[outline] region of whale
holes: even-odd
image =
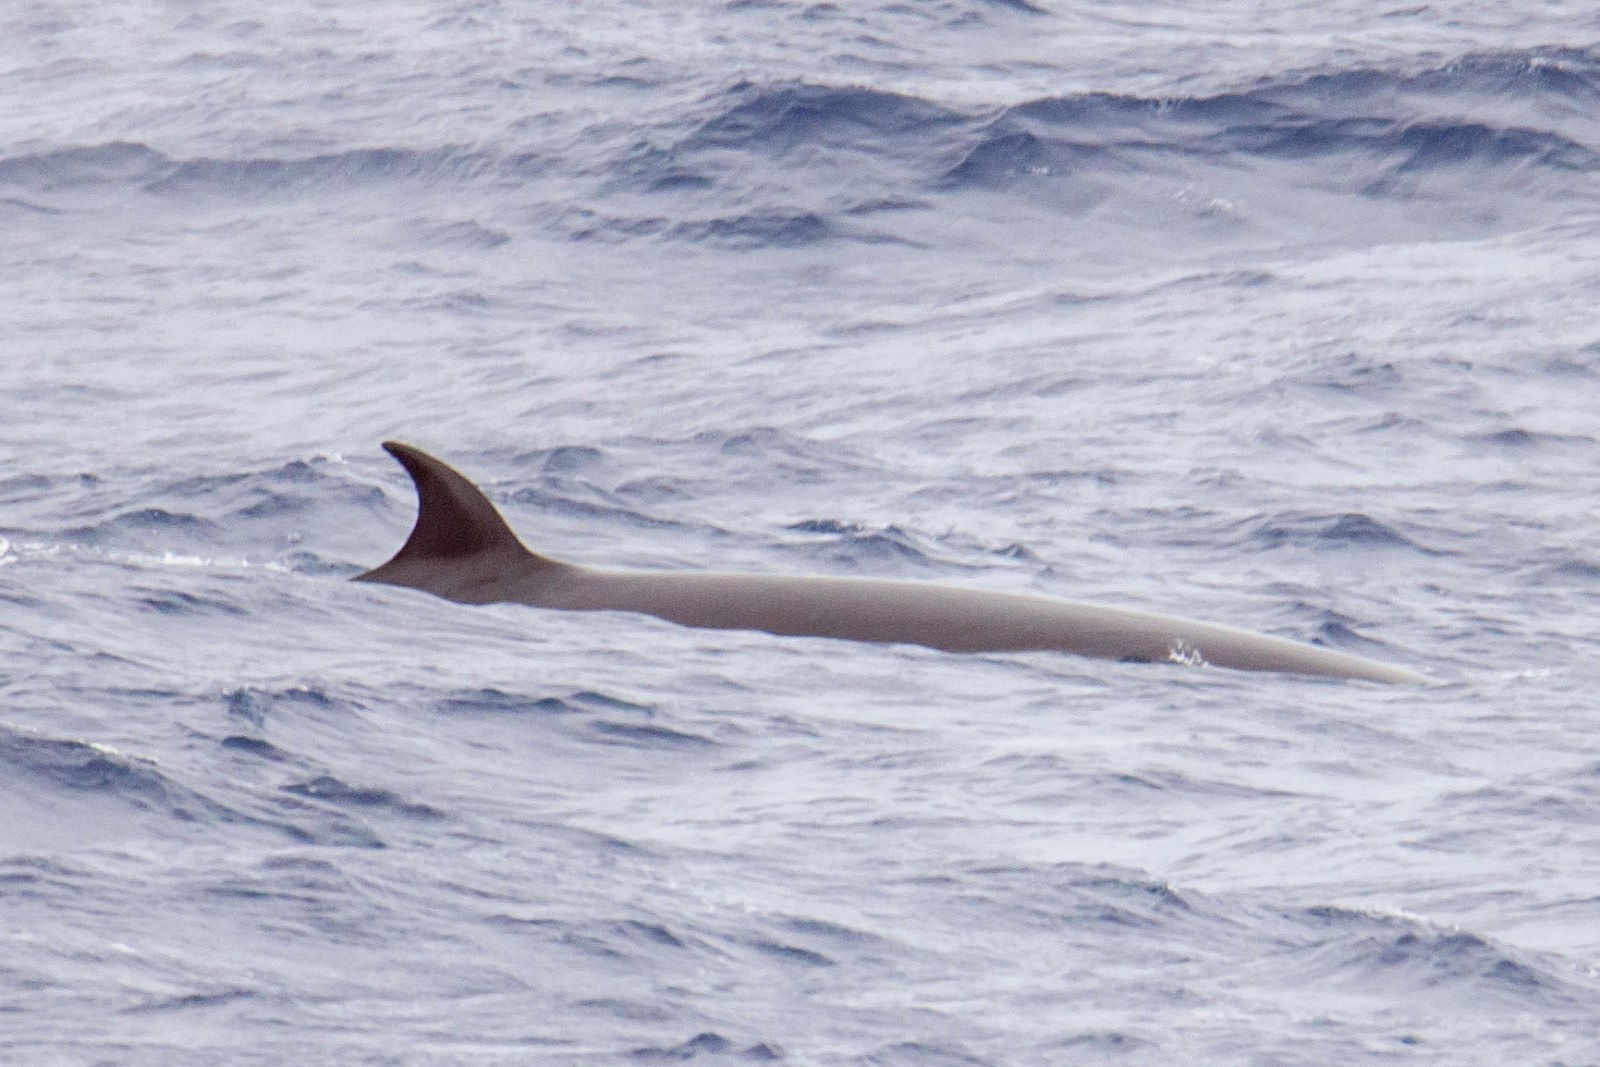
[[[410,537],[390,560],[352,579],[419,590],[464,605],[511,603],[562,611],[640,613],[689,627],[886,644],[916,645],[951,653],[1056,651],[1120,661],[1181,664],[1415,685],[1430,679],[1408,669],[1327,648],[1214,623],[1090,603],[905,580],[739,573],[626,571],[593,568],[554,560],[527,549],[486,494],[454,468],[415,447],[390,440],[382,445],[411,476],[419,505]]]

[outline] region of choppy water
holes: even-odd
[[[1579,5],[1137,4],[1117,2],[731,3],[83,4],[21,4],[0,15],[0,338],[0,1058],[7,1063],[1600,1064],[1600,551],[1593,504],[1600,494],[1600,20]],[[391,436],[431,449],[480,480],[535,549],[586,564],[889,576],[1091,599],[1223,621],[1422,668],[1444,683],[1422,690],[1034,655],[969,656],[680,628],[645,618],[466,607],[343,580],[393,552],[413,514],[409,483],[376,445]]]

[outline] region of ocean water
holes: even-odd
[[[513,4],[489,0],[114,4],[29,0],[0,15],[0,1060],[7,1064],[1600,1064],[1600,324],[1600,17],[1584,4],[986,0]],[[377,445],[389,437],[423,446],[477,478],[535,550],[588,565],[891,577],[1092,600],[1226,622],[1415,667],[1440,681],[1418,689],[1030,654],[978,656],[676,627],[653,618],[460,605],[345,580],[393,553],[414,515],[410,483]]]

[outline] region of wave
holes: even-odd
[[[1404,549],[1428,555],[1441,554],[1438,550],[1427,548],[1394,527],[1362,513],[1315,514],[1294,512],[1264,517],[1250,522],[1248,538],[1259,549],[1271,549],[1286,546],[1302,546],[1317,549]]]
[[[839,571],[859,570],[876,576],[897,573],[927,573],[941,569],[937,555],[915,535],[894,525],[871,529],[852,523],[828,519],[814,519],[791,524],[786,529],[804,535],[803,539],[787,541],[780,546],[787,554],[807,561],[811,565]]]
[[[486,688],[456,694],[440,700],[437,706],[441,713],[452,715],[575,715],[585,713],[589,697],[595,696],[602,700],[609,699],[597,694],[577,693],[564,697],[551,696],[531,697],[492,688]]]
[[[401,183],[459,184],[492,172],[500,177],[534,165],[526,153],[499,157],[458,146],[417,149],[394,147],[357,148],[299,158],[248,157],[231,159],[174,157],[137,142],[111,142],[97,145],[72,146],[0,158],[0,185],[51,193],[118,187],[171,198],[225,196],[234,200],[321,190],[370,188]]]
[[[599,720],[591,724],[591,729],[602,743],[648,749],[663,749],[698,748],[716,746],[717,742],[708,737],[652,724],[642,724]]]
[[[943,232],[918,220],[930,211],[962,210],[971,193],[1019,200],[1068,219],[1093,214],[1147,227],[1167,216],[1224,233],[1294,227],[1302,235],[1393,231],[1396,210],[1422,233],[1485,232],[1596,198],[1584,177],[1600,168],[1600,49],[1539,48],[1478,53],[1421,69],[1371,67],[1280,74],[1208,96],[1088,91],[1016,102],[956,106],[930,98],[857,85],[741,81],[690,102],[655,124],[606,123],[533,147],[516,144],[369,145],[302,156],[187,157],[135,142],[47,147],[0,157],[0,195],[34,213],[79,208],[96,191],[131,192],[174,204],[282,200],[345,192],[481,191],[499,198],[506,187],[535,199],[534,225],[567,240],[614,242],[660,240],[734,248],[792,248],[839,241],[925,244]],[[504,224],[459,219],[433,226],[432,241],[471,248],[496,248],[516,235]]]
[[[147,472],[137,480],[127,477],[18,475],[0,485],[0,502],[23,506],[19,522],[4,529],[17,540],[18,550],[32,556],[65,552],[147,568],[167,564],[222,565],[234,570],[252,563],[238,554],[276,543],[284,549],[266,565],[308,574],[349,573],[354,567],[293,547],[309,529],[318,532],[320,542],[346,525],[333,516],[355,510],[378,516],[387,501],[380,488],[354,480],[337,462],[297,460],[256,470],[173,478]],[[186,605],[171,602],[149,605],[159,610],[182,611]],[[71,526],[47,522],[44,515],[71,517]]]
[[[341,808],[352,808],[399,816],[411,820],[434,821],[446,818],[443,812],[429,805],[407,801],[388,789],[353,786],[329,774],[321,773],[303,781],[297,781],[281,787],[283,791],[292,795]]]
[[[1576,999],[1577,992],[1560,975],[1537,960],[1466,931],[1438,929],[1422,919],[1366,912],[1331,906],[1311,907],[1297,917],[1303,931],[1320,934],[1296,953],[1305,978],[1319,984],[1331,982],[1383,997],[1436,996],[1456,1001],[1467,995],[1491,1004],[1529,1006],[1533,1003]]]
[[[1588,50],[1550,49],[1466,56],[1436,69],[1408,72],[1363,69],[1273,78],[1245,90],[1195,97],[1137,95],[1095,92],[1037,99],[988,111],[966,112],[910,96],[855,87],[740,83],[723,94],[724,107],[672,150],[642,152],[633,169],[647,188],[660,188],[663,177],[701,187],[713,184],[706,172],[685,164],[684,154],[713,149],[781,155],[826,148],[933,162],[925,175],[958,187],[1071,172],[1099,161],[1130,165],[1141,155],[1186,154],[1209,159],[1221,156],[1315,158],[1362,152],[1383,154],[1401,172],[1478,161],[1494,164],[1529,161],[1569,171],[1594,169],[1599,158],[1592,147],[1600,128],[1600,54]]]
[[[580,720],[585,724],[588,739],[602,745],[665,750],[714,747],[719,743],[710,737],[647,721],[658,715],[655,708],[595,691],[581,690],[558,696],[553,695],[534,697],[494,688],[484,688],[453,693],[439,699],[436,706],[441,713],[453,716],[532,716]],[[616,716],[631,716],[633,722]]]
[[[277,839],[345,844],[351,834],[302,827],[273,813],[258,814],[216,800],[181,782],[175,772],[153,761],[126,755],[106,746],[85,741],[46,737],[0,726],[0,764],[9,783],[28,786],[26,797],[18,797],[18,821],[43,826],[76,820],[104,835],[142,832],[122,822],[123,817],[166,827],[168,831],[226,834],[228,829],[265,831]],[[27,808],[37,808],[31,817],[22,813]]]
[[[200,516],[153,507],[145,507],[122,512],[95,524],[68,528],[61,533],[62,538],[75,543],[96,545],[111,541],[139,539],[149,535],[164,539],[175,536],[187,542],[195,540],[216,528],[216,524]]]
[[[226,801],[213,797],[211,787],[187,783],[179,770],[93,742],[50,737],[0,725],[0,767],[14,794],[12,805],[29,836],[47,832],[50,826],[78,821],[113,839],[122,834],[143,834],[158,826],[161,833],[216,835],[263,834],[272,841],[380,849],[384,843],[367,820],[387,825],[444,820],[447,814],[427,804],[409,800],[386,788],[351,785],[302,757],[251,733],[234,733],[215,739],[218,748],[236,761],[252,761],[291,772],[289,779],[273,789],[238,792],[231,775],[219,784],[230,795]],[[224,696],[227,714],[260,729],[270,709],[285,704],[319,709],[338,703],[314,691],[296,688],[279,691],[237,690]],[[248,762],[234,762],[243,771]]]
[[[948,208],[963,194],[978,193],[1021,199],[1067,216],[1124,212],[1148,226],[1152,212],[1187,216],[1193,223],[1247,228],[1288,225],[1349,228],[1349,221],[1330,217],[1329,203],[1433,208],[1419,223],[1440,231],[1466,226],[1459,205],[1476,204],[1470,222],[1481,229],[1534,211],[1534,205],[1593,200],[1575,179],[1600,167],[1600,54],[1585,49],[1543,49],[1471,55],[1436,68],[1406,71],[1367,68],[1277,76],[1239,90],[1203,96],[1150,96],[1093,91],[985,108],[956,108],[918,97],[850,86],[740,83],[705,102],[709,113],[696,129],[666,147],[643,147],[616,169],[634,192],[753,203],[781,188],[788,208],[803,204],[828,227],[872,204],[897,202]],[[897,239],[893,219],[874,223]]]
[[[30,777],[69,791],[98,794],[119,799],[135,808],[165,810],[188,822],[206,815],[227,818],[229,811],[177,785],[154,763],[125,756],[108,747],[87,742],[38,736],[7,728],[0,728],[0,763],[8,767],[8,777]]]
[[[347,700],[333,697],[319,689],[307,686],[296,686],[282,689],[267,689],[243,687],[228,691],[222,698],[227,714],[258,728],[265,726],[269,716],[281,713],[294,714],[324,714],[352,710]]]
[[[648,1045],[631,1050],[631,1058],[640,1063],[680,1063],[703,1057],[714,1057],[721,1061],[778,1062],[785,1058],[779,1048],[767,1043],[759,1043],[741,1049],[732,1041],[715,1032],[705,1031],[677,1045],[668,1046]]]

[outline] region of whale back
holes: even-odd
[[[711,573],[677,574],[596,570],[553,561],[526,550],[490,500],[470,481],[445,464],[410,446],[388,441],[383,447],[409,471],[418,495],[417,519],[408,540],[390,561],[354,579],[419,589],[462,604],[510,602],[563,610],[636,612],[700,628],[756,630],[785,635],[827,637],[878,643],[905,643],[958,652],[1056,650],[1114,659],[1196,662],[1247,670],[1276,671],[1389,682],[1426,683],[1426,678],[1398,667],[1331,650],[1220,625],[1114,607],[931,584],[840,578]]]

